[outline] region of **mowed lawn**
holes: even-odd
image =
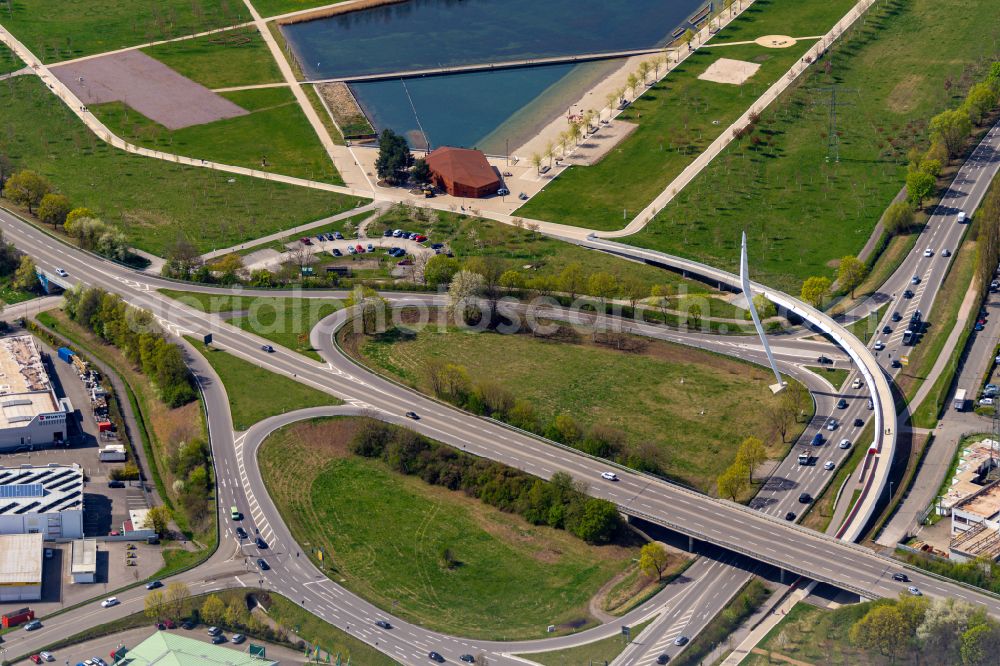
[[[594,622],[587,612],[587,600],[615,574],[625,569],[638,553],[636,549],[613,546],[593,547],[563,531],[534,525],[454,491],[390,471],[382,462],[353,456],[346,448],[358,422],[347,418],[309,421],[283,428],[264,441],[258,457],[265,484],[298,542],[324,551],[323,563],[310,555],[335,581],[390,612],[431,629],[471,637],[505,639],[544,637],[548,624],[586,626]],[[460,563],[451,570],[441,563],[445,549]]]
[[[17,56],[4,45],[0,43],[0,75],[8,73],[23,68],[24,64]]]
[[[322,359],[309,342],[309,333],[320,320],[342,308],[343,301],[328,299],[240,296],[234,296],[167,290],[160,290],[166,295],[194,308],[213,313],[234,313],[227,321],[244,330],[317,360]]]
[[[665,472],[704,491],[714,494],[716,476],[732,462],[739,443],[750,434],[765,440],[772,456],[783,455],[786,449],[771,432],[766,413],[777,400],[767,386],[774,377],[761,368],[729,358],[665,342],[651,341],[642,353],[626,353],[590,343],[583,335],[579,344],[548,342],[525,335],[503,335],[495,333],[469,333],[453,329],[443,332],[427,329],[408,341],[385,342],[373,339],[361,347],[367,362],[426,392],[431,392],[425,373],[425,360],[435,358],[466,366],[472,380],[493,380],[532,404],[545,422],[563,412],[571,415],[583,425],[606,424],[623,430],[632,444],[651,443]]]
[[[97,2],[82,0],[10,0],[2,4],[0,22],[23,43],[45,62],[50,63],[239,24],[251,20],[244,3],[231,0],[104,0]]]
[[[751,264],[755,279],[796,294],[803,279],[811,275],[833,275],[831,261],[860,251],[883,211],[904,184],[908,148],[926,140],[926,123],[936,112],[957,105],[965,87],[979,76],[973,68],[1000,36],[995,0],[973,0],[963,4],[933,0],[882,1],[863,26],[833,48],[829,56],[810,70],[804,81],[766,110],[754,135],[730,146],[641,232],[627,238],[626,242],[692,258],[733,270],[738,266],[741,230],[747,230]],[[840,162],[828,161],[827,141],[830,118],[830,86],[839,86],[837,115]]]
[[[220,88],[280,82],[282,78],[277,64],[256,28],[253,25],[228,31],[185,40],[158,45],[141,49],[144,53],[162,62],[179,73],[209,88]]]
[[[270,88],[226,92],[222,95],[250,113],[245,115],[192,126],[172,131],[140,114],[119,101],[89,106],[90,110],[115,133],[130,142],[167,152],[275,173],[337,184],[344,183],[290,90],[286,88]]]
[[[226,389],[230,405],[234,428],[239,431],[247,429],[255,423],[271,416],[308,407],[334,405],[343,403],[338,398],[281,375],[272,372],[217,348],[208,348],[195,338],[185,337],[189,342],[204,355],[219,376]],[[267,353],[261,350],[262,358],[266,359]]]
[[[172,163],[129,154],[113,148],[97,138],[35,77],[18,77],[0,86],[0,153],[6,154],[18,168],[35,169],[50,179],[57,190],[67,195],[75,206],[87,206],[107,221],[120,226],[135,247],[160,255],[182,234],[203,252],[226,247],[355,207],[357,198]]]
[[[254,6],[263,17],[267,17],[323,6],[337,4],[347,0],[250,0]]]
[[[815,41],[805,40],[785,49],[771,49],[752,44],[701,48],[631,105],[618,119],[638,123],[636,131],[594,166],[572,166],[516,212],[524,217],[599,229],[617,229],[623,227],[622,210],[631,218],[654,199],[669,183],[761,94],[775,82]],[[824,34],[854,4],[854,0],[801,0],[791,3],[774,0],[758,0],[708,43],[746,42],[765,35],[815,36]],[[719,57],[754,62],[762,66],[746,83],[737,86],[697,79]]]

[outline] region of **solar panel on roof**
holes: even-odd
[[[42,484],[34,483],[22,485],[4,485],[0,486],[0,498],[5,499],[13,498],[40,497],[44,495],[44,488]]]

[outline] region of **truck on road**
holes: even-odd
[[[960,389],[962,388],[956,390],[953,402],[954,409],[957,411],[964,411],[965,409],[967,398],[967,394],[966,389]]]

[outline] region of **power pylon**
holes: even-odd
[[[837,131],[837,111],[838,107],[852,104],[837,98],[844,93],[857,93],[859,89],[849,88],[844,88],[834,85],[835,86],[822,87],[813,89],[819,92],[830,92],[829,107],[828,148],[827,161],[839,162],[839,137]]]

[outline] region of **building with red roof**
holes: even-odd
[[[449,147],[445,146],[436,149],[426,156],[426,160],[432,175],[432,182],[449,194],[457,197],[480,198],[495,194],[502,184],[497,172],[489,163],[483,153],[477,150]]]

